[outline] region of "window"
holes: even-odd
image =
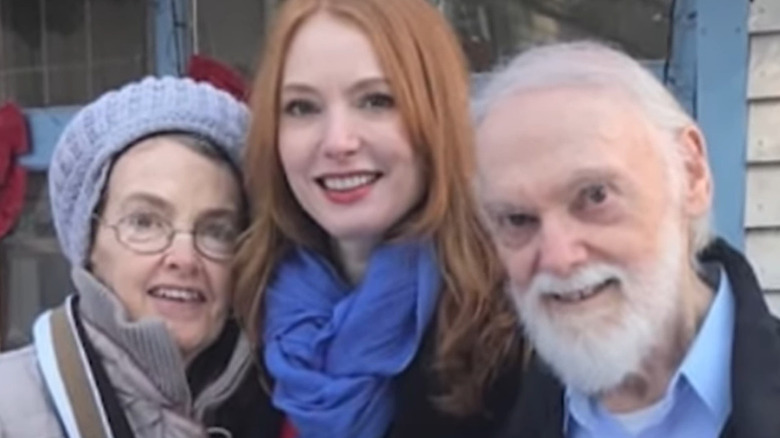
[[[474,71],[479,72],[489,70],[496,62],[500,62],[526,48],[539,43],[586,38],[613,42],[638,59],[652,60],[665,58],[667,53],[667,36],[669,28],[672,0],[440,0],[429,0],[447,16],[457,31]]]
[[[13,100],[25,108],[40,107],[47,111],[53,106],[78,105],[89,101],[102,93],[153,71],[151,19],[152,0],[0,0],[0,103]],[[28,177],[27,197],[23,213],[13,232],[0,241],[0,348],[7,349],[22,345],[30,341],[32,323],[41,310],[60,304],[65,296],[71,292],[69,267],[59,250],[50,215],[45,172],[31,172]],[[35,149],[51,151],[51,145],[37,144]],[[57,133],[47,136],[52,142]]]
[[[0,97],[0,101],[13,100],[26,107],[81,104],[108,90],[151,71],[149,52],[148,29],[148,1],[136,0],[0,0]]]
[[[3,292],[0,307],[2,318],[9,318],[0,325],[0,346],[5,349],[21,346],[31,341],[31,328],[35,317],[44,309],[53,307],[61,303],[66,295],[73,291],[70,281],[69,265],[61,254],[53,228],[47,191],[47,182],[44,172],[28,173],[28,188],[23,213],[12,234],[5,237],[0,246],[0,257],[3,271],[0,283]]]
[[[0,101],[13,100],[25,107],[42,107],[48,116],[54,113],[50,107],[85,103],[105,91],[152,72],[181,73],[189,49],[217,58],[250,78],[254,72],[261,42],[268,22],[279,0],[0,0]],[[587,37],[613,42],[639,59],[658,60],[666,58],[672,0],[428,0],[447,16],[457,31],[475,73],[482,72],[529,46],[537,43]],[[29,342],[32,319],[43,309],[59,304],[64,296],[71,291],[67,264],[59,252],[50,217],[45,173],[30,174],[27,203],[17,228],[0,242],[0,347],[7,348]],[[47,145],[36,145],[36,154],[49,149],[58,132],[46,132]],[[61,129],[62,117],[49,117],[45,130]],[[49,156],[42,152],[31,167],[44,169]],[[197,23],[192,29],[186,25],[189,19]]]
[[[191,6],[193,10],[193,16],[197,22],[197,31],[193,38],[193,49],[197,52],[218,59],[228,65],[248,79],[252,77],[256,67],[260,47],[266,28],[264,24],[273,14],[278,0],[233,0],[207,1],[194,0]]]
[[[546,42],[586,38],[612,42],[639,59],[660,60],[666,57],[672,0],[427,0],[448,17],[457,32],[474,72],[482,72],[531,45]],[[249,77],[255,65],[260,41],[266,29],[265,24],[275,8],[277,0],[232,0],[210,1],[194,0],[198,22],[197,50],[226,62]]]

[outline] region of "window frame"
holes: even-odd
[[[146,0],[150,3],[151,19],[153,33],[154,75],[181,75],[191,52],[188,35],[189,1],[185,0]],[[29,170],[44,172],[48,169],[54,147],[65,126],[81,107],[77,105],[67,106],[32,107],[23,109],[29,128],[31,142],[30,153],[20,158],[21,164]]]
[[[677,0],[671,25],[673,38],[669,60],[649,61],[646,65],[668,84],[686,109],[696,117],[708,140],[708,151],[716,186],[714,215],[716,230],[734,245],[741,248],[744,244],[745,159],[747,127],[747,102],[745,98],[748,64],[748,26],[749,0]],[[154,35],[155,75],[180,75],[191,52],[188,35],[190,13],[188,0],[146,0],[151,2]],[[48,168],[53,148],[64,126],[78,110],[79,106],[25,108],[31,134],[31,153],[21,158],[21,163],[31,171],[44,171]]]

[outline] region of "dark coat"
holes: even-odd
[[[701,257],[702,262],[716,262],[723,266],[730,282],[735,299],[735,327],[732,351],[732,411],[720,438],[780,438],[780,321],[771,315],[764,300],[763,294],[753,271],[744,256],[719,238],[705,250]],[[564,388],[536,357],[531,363],[524,379],[524,391],[519,396],[505,428],[495,438],[563,438],[564,399]]]
[[[485,396],[485,408],[479,414],[463,417],[458,417],[444,414],[436,408],[428,396],[432,390],[433,380],[430,376],[433,352],[432,332],[427,335],[425,344],[410,366],[397,380],[397,410],[395,419],[388,432],[386,438],[482,438],[491,436],[501,429],[520,390],[521,378],[523,373],[520,354],[516,362],[507,365],[490,387]],[[283,415],[272,407],[268,397],[258,403],[259,408],[254,415],[263,416],[267,419],[263,433],[257,436],[276,438],[280,435]]]

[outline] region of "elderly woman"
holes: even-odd
[[[60,307],[39,317],[34,328],[34,345],[0,356],[0,437],[233,437],[258,436],[269,423],[279,422],[262,391],[249,344],[241,335],[229,309],[233,286],[231,267],[237,237],[246,221],[237,161],[244,139],[248,113],[243,104],[211,86],[186,79],[150,78],[109,93],[84,108],[66,128],[54,153],[49,173],[51,203],[57,234],[64,252],[73,267],[72,279],[77,291]]]

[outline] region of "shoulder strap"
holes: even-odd
[[[123,409],[120,404],[115,391],[106,371],[98,354],[88,336],[87,336],[80,318],[74,308],[73,315],[73,319],[78,335],[77,339],[83,340],[82,346],[89,364],[89,369],[92,370],[95,382],[103,404],[105,416],[107,417],[114,438],[134,438],[133,434]]]
[[[48,390],[54,402],[56,410],[69,438],[132,438],[133,435],[104,370],[91,344],[83,331],[75,311],[76,296],[70,296],[63,305],[40,316],[36,321],[34,327],[34,342],[40,368]]]

